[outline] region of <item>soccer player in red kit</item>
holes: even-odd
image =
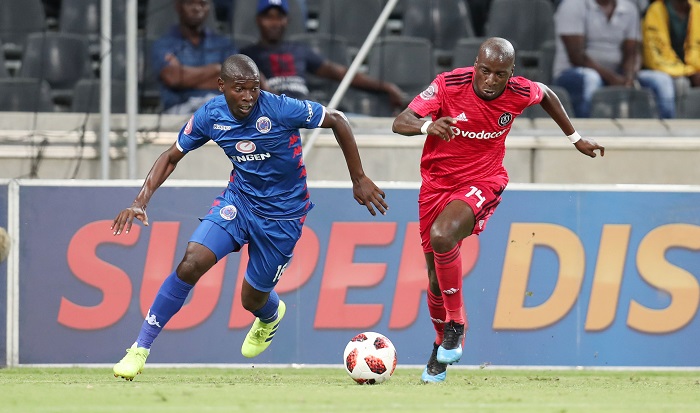
[[[473,67],[459,68],[439,75],[393,122],[392,131],[406,136],[427,134],[420,163],[422,182],[419,197],[419,225],[429,278],[427,297],[429,311],[436,333],[432,354],[421,377],[424,382],[441,382],[445,380],[447,365],[460,360],[467,321],[462,292],[462,272],[459,248],[464,238],[482,232],[498,204],[509,179],[503,164],[506,138],[514,120],[528,106],[540,104],[580,152],[590,157],[596,157],[595,149],[604,155],[604,147],[592,140],[581,137],[576,131],[555,93],[543,84],[513,75],[515,51],[511,43],[501,38],[488,38],[481,46]],[[432,121],[422,120],[430,114]]]

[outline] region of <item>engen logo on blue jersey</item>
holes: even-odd
[[[242,153],[242,155],[233,155],[229,156],[232,162],[263,161],[272,157],[270,153],[257,154],[253,153],[257,148],[254,142],[248,140],[244,140],[239,142],[235,145],[236,150]]]
[[[268,117],[264,116],[261,117],[256,120],[256,129],[261,133],[268,133],[271,129],[272,126],[271,121]]]
[[[238,142],[235,146],[236,150],[237,150],[242,153],[247,154],[254,152],[256,150],[256,146],[252,141],[245,140]]]

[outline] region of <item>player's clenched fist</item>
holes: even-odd
[[[456,124],[457,121],[451,117],[441,117],[429,125],[427,129],[428,134],[437,136],[448,142],[455,136],[451,128],[452,125]]]

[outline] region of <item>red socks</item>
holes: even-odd
[[[442,295],[434,295],[428,288],[427,295],[427,300],[430,317],[436,332],[436,336],[435,343],[439,345],[442,344],[443,338],[444,325],[446,322],[446,312],[443,301]]]
[[[444,301],[444,305],[447,315],[445,322],[453,321],[462,324],[466,324],[464,313],[464,308],[462,286],[462,268],[459,245],[445,253],[434,253],[435,268],[438,280],[442,293],[442,297]]]

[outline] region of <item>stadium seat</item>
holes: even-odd
[[[355,55],[357,50],[361,47],[375,23],[377,18],[383,9],[384,5],[382,0],[323,0],[320,6],[318,32],[341,37],[345,39],[348,43],[351,55]]]
[[[683,95],[680,99],[678,103],[677,118],[690,119],[700,119],[700,89],[690,88]]]
[[[471,37],[467,38],[462,38],[457,41],[453,51],[452,68],[473,66],[478,55],[480,47],[483,42],[487,38],[477,37]]]
[[[562,104],[567,114],[571,117],[575,116],[573,107],[570,96],[568,92],[565,88],[558,86],[549,86],[550,89],[555,92]],[[550,117],[548,113],[543,109],[541,105],[537,104],[529,107],[524,110],[521,116],[527,117],[532,119],[537,118],[546,118]]]
[[[234,8],[231,19],[231,34],[235,37],[240,35],[247,36],[255,36],[257,39],[259,31],[256,21],[257,8],[252,2],[248,1],[235,1]],[[285,33],[287,38],[292,35],[307,33],[306,23],[307,17],[304,12],[299,0],[289,0],[288,3],[289,8],[288,23]]]
[[[47,81],[51,87],[54,102],[60,106],[69,106],[75,84],[81,79],[94,77],[90,64],[87,40],[82,36],[57,32],[47,32],[43,33],[34,33],[27,36],[25,51],[22,58],[19,76],[24,77],[43,79]]]
[[[552,48],[549,48],[549,43],[543,46],[542,55],[543,58],[538,60],[538,65],[528,69],[524,67],[523,59],[518,52],[517,43],[511,42],[516,50],[514,75],[527,77],[531,80],[540,81],[546,84],[550,84],[542,79],[547,77],[551,78],[553,58],[553,42],[551,43]],[[473,66],[478,55],[481,44],[487,39],[480,37],[460,38],[453,50],[452,68]]]
[[[92,113],[96,113],[100,112],[100,79],[82,79],[75,85],[71,108],[71,112]],[[112,80],[111,89],[111,113],[126,113],[126,85],[124,81]]]
[[[36,32],[42,32],[47,29],[46,18],[43,5],[41,0],[4,0],[0,2],[0,40],[2,41],[4,54],[8,59],[17,60],[21,59],[22,53],[24,49],[27,35]]]
[[[51,100],[51,92],[49,84],[44,80],[32,78],[7,77],[9,78],[0,78],[0,111],[40,112],[50,112],[54,110],[54,106]]]
[[[152,38],[147,38],[139,37],[139,49],[143,50],[144,56],[143,78],[141,83],[142,87],[139,93],[140,106],[142,110],[157,112],[160,107],[160,91],[159,74],[153,69],[153,65],[151,59],[151,49],[156,39]]]
[[[148,0],[146,9],[145,24],[145,34],[147,38],[152,38],[157,39],[163,35],[173,26],[179,24],[179,18],[173,0]],[[216,19],[214,8],[212,4],[206,22],[207,27],[215,31],[219,32],[219,25]],[[239,1],[236,3],[246,3],[252,8],[253,6],[243,1]]]
[[[537,60],[537,67],[529,73],[530,79],[550,85],[553,80],[553,68],[556,45],[556,40],[548,40],[541,44],[539,57]],[[516,50],[516,62],[521,59]]]
[[[519,74],[538,81],[549,82],[549,79],[541,79],[540,68],[540,60],[550,59],[543,55],[554,51],[547,49],[543,51],[543,46],[546,42],[555,40],[554,27],[554,8],[550,0],[492,0],[488,20],[485,27],[485,37],[502,37],[507,39],[517,46],[516,53],[519,64],[515,67]]]
[[[119,35],[114,37],[111,46],[111,78],[119,80],[126,80],[126,35]],[[145,60],[142,39],[137,39],[137,74],[140,84],[143,80],[143,73],[145,65]]]
[[[642,88],[638,89],[621,86],[606,86],[595,91],[592,99],[590,118],[659,118],[653,94],[649,89]]]
[[[4,54],[2,51],[2,43],[0,40],[0,79],[5,78],[10,76],[10,73],[6,64]]]
[[[307,44],[317,53],[332,62],[348,67],[351,63],[349,57],[347,43],[345,39],[339,37],[321,33],[308,33],[289,37],[288,40]],[[315,100],[319,101],[323,103],[328,103],[338,86],[340,82],[323,78],[310,74],[306,74],[308,87]]]
[[[458,40],[475,36],[468,7],[463,0],[406,0],[402,17],[402,35],[425,38],[432,42],[436,61],[441,66],[448,66],[452,65],[453,50]]]
[[[420,59],[415,56],[432,56],[432,46],[430,42],[423,38],[403,36],[388,36],[377,41],[368,56],[368,74],[378,79],[393,82],[405,92],[409,100],[425,89],[433,79],[433,64],[427,59]]]
[[[306,0],[307,12],[309,16],[317,17],[319,14],[321,6],[321,2],[324,0]]]
[[[59,19],[59,31],[64,33],[79,34],[87,37],[90,49],[91,56],[99,56],[100,52],[101,24],[101,4],[102,0],[61,0]],[[126,0],[111,0],[112,8],[112,17],[111,26],[113,38],[119,35],[124,35],[126,31]]]
[[[538,50],[544,42],[555,39],[554,28],[554,9],[550,0],[493,0],[491,6],[486,28],[486,37],[499,36],[518,43],[519,50],[529,52]]]
[[[160,104],[160,94],[158,78],[158,74],[151,70],[151,65],[150,50],[155,40],[138,36],[137,43],[137,69],[139,105],[140,111],[151,112],[157,111]],[[126,81],[126,40],[125,36],[118,36],[113,40],[112,47],[112,78],[121,81]]]
[[[240,50],[250,45],[256,44],[258,42],[258,38],[254,36],[239,34],[234,35],[232,34],[230,38],[233,43],[238,50]]]
[[[349,88],[341,100],[338,107],[341,110],[347,113],[376,117],[393,117],[398,115],[392,109],[388,96],[385,94],[371,92],[353,88]]]

